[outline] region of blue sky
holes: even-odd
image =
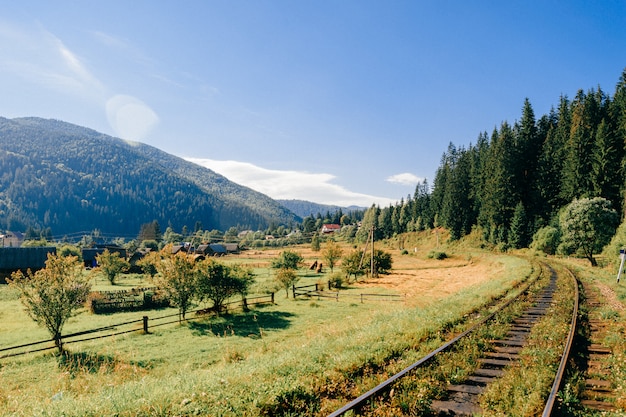
[[[34,116],[64,120],[115,136],[146,143],[178,156],[191,158],[237,182],[278,198],[295,198],[330,204],[370,206],[373,202],[385,206],[413,193],[417,179],[427,178],[431,185],[441,157],[450,142],[463,147],[475,141],[481,131],[491,132],[502,122],[519,120],[524,99],[528,97],[538,118],[557,105],[561,95],[573,97],[578,89],[601,88],[611,95],[626,65],[626,1],[371,1],[367,0],[255,1],[24,1],[4,5],[0,20],[0,117]]]

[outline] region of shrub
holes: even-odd
[[[432,251],[428,253],[428,258],[432,259],[441,260],[448,258],[447,254],[445,252],[439,251]]]
[[[547,226],[538,230],[533,237],[533,240],[529,248],[536,250],[541,251],[549,255],[552,255],[556,254],[559,245],[560,239],[560,231],[556,228],[552,226]]]
[[[344,277],[342,273],[336,272],[334,274],[333,272],[329,278],[329,280],[331,287],[338,288],[342,288],[344,284]]]

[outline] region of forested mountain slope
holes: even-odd
[[[287,209],[294,213],[302,218],[309,216],[324,215],[328,213],[333,214],[340,211],[344,212],[355,211],[363,211],[368,207],[361,207],[355,206],[343,207],[335,205],[320,204],[318,203],[302,200],[294,200],[296,199],[287,200],[281,199],[277,201]]]
[[[164,227],[170,225],[177,231],[184,226],[193,227],[198,221],[205,230],[224,230],[237,225],[252,228],[264,228],[271,224],[287,224],[297,222],[299,218],[265,195],[233,183],[212,171],[163,152],[147,145],[131,143],[82,127],[59,121],[34,118],[0,119],[0,229],[22,231],[29,227],[41,229],[50,228],[55,236],[97,229],[105,233],[131,237],[137,234],[142,224],[156,220]]]

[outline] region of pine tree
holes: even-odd
[[[624,69],[617,85],[613,100],[612,113],[614,118],[617,140],[623,143],[626,142],[626,69]],[[626,193],[622,185],[620,185],[622,193],[622,202],[619,206],[615,206],[618,211],[621,206],[622,213],[622,217],[626,217],[626,201],[623,200],[626,198]],[[626,169],[623,169],[620,183],[622,184],[626,184]],[[622,157],[622,162],[621,167],[626,167],[626,151]],[[623,153],[624,151],[623,145],[619,148]]]
[[[600,110],[596,95],[593,91],[586,94],[581,89],[572,103],[572,120],[564,169],[562,193],[565,201],[571,201],[576,198],[593,196],[594,192],[593,175],[593,153],[595,142],[596,120]]]
[[[480,223],[484,230],[487,239],[493,243],[506,243],[506,238],[515,207],[520,198],[520,193],[515,182],[515,147],[513,131],[507,122],[503,122],[499,132],[495,131],[492,136],[488,162],[490,173],[485,182],[481,205],[481,211],[479,215]]]
[[[523,105],[522,117],[517,130],[516,144],[518,149],[517,158],[516,175],[518,178],[521,200],[524,206],[532,208],[531,212],[527,214],[532,218],[537,214],[534,209],[540,199],[539,194],[539,181],[537,169],[542,148],[542,141],[539,135],[535,120],[535,115],[529,100],[526,98]]]
[[[527,247],[530,242],[530,237],[527,214],[523,204],[520,202],[516,205],[513,217],[511,221],[511,226],[509,236],[509,242],[513,248],[520,248]]]
[[[449,229],[451,238],[458,239],[469,232],[475,221],[475,217],[473,209],[474,205],[470,198],[471,194],[471,172],[470,153],[462,149],[456,152],[455,158],[451,158],[449,163],[454,165],[449,165],[449,172],[440,213],[441,215],[440,220],[443,226]]]
[[[604,118],[598,127],[596,134],[593,158],[593,174],[594,192],[593,196],[607,198],[620,212],[621,204],[620,192],[621,164],[624,155],[623,148],[623,138],[621,141],[615,129]]]

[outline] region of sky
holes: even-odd
[[[601,89],[611,96],[626,66],[626,1],[536,0],[519,1],[373,0],[189,0],[25,1],[4,3],[0,17],[0,117],[40,117],[62,120],[125,139],[142,142],[210,168],[232,180],[278,199],[298,199],[343,206],[388,206],[412,195],[418,182],[425,179],[432,185],[439,162],[450,143],[468,148],[480,134],[520,119],[524,100],[528,97],[537,118],[558,106],[560,96],[574,97],[578,90]]]

